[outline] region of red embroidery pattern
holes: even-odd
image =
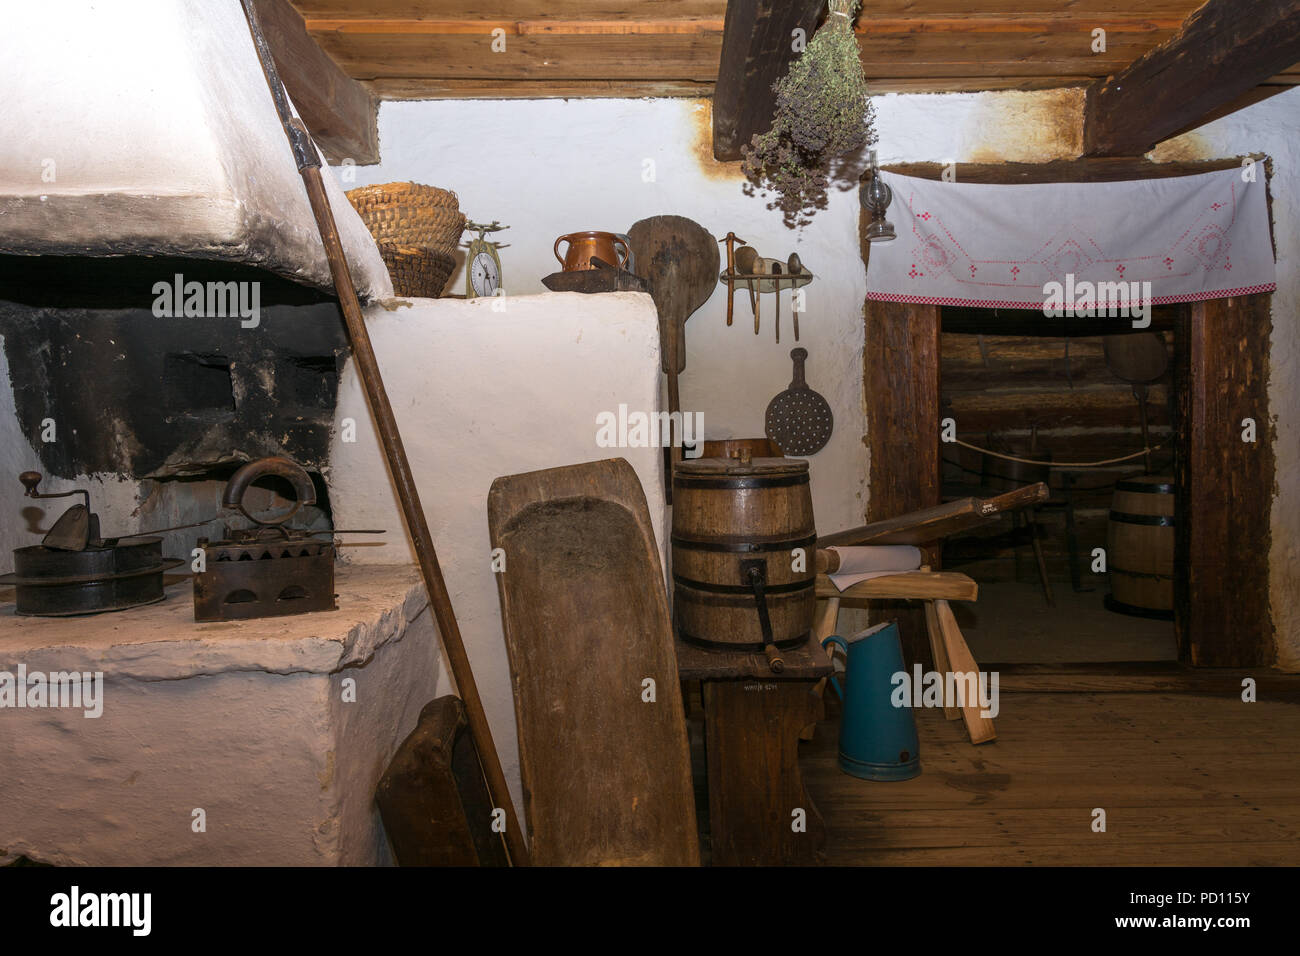
[[[1028,256],[1014,260],[981,259],[969,252],[941,219],[927,210],[917,212],[914,205],[918,197],[913,193],[908,199],[908,207],[914,214],[912,233],[921,244],[911,250],[913,257],[926,263],[933,277],[953,270],[958,259],[965,258],[968,263],[969,279],[953,273],[955,280],[985,288],[1025,288],[1018,285],[1019,273],[1030,268],[1027,279],[1049,278],[1063,282],[1068,273],[1078,274],[1108,261],[1103,248],[1074,223],[1063,224],[1054,235]],[[1122,280],[1132,264],[1138,266],[1134,279],[1149,279],[1165,275],[1191,276],[1201,268],[1212,269],[1227,255],[1229,244],[1224,228],[1213,222],[1204,225],[1197,238],[1189,238],[1196,227],[1190,227],[1167,248],[1169,253],[1132,257],[1115,265]],[[977,265],[1010,266],[1011,284],[990,279],[977,280]],[[1234,184],[1227,201],[1216,202],[1205,208],[1207,213],[1227,208],[1232,212],[1225,226],[1229,230],[1236,219],[1236,188]],[[1173,274],[1174,257],[1170,253],[1181,250],[1192,253],[1192,262]],[[935,233],[919,227],[933,218]],[[925,276],[912,264],[911,278]],[[1160,262],[1166,266],[1166,273],[1157,273]],[[1088,252],[1076,239],[1087,243]]]
[[[870,300],[935,305],[999,308],[1015,308],[1041,311],[1043,303],[1018,300],[1000,300],[920,296],[869,291],[866,296]],[[1222,290],[1152,297],[1151,304],[1162,305],[1254,294],[1276,292],[1276,283]]]

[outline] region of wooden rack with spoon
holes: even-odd
[[[775,294],[775,341],[780,343],[780,293],[786,289],[794,290],[810,283],[815,276],[802,264],[797,253],[792,253],[784,262],[778,259],[760,256],[753,247],[729,233],[723,241],[727,244],[728,269],[720,274],[719,281],[728,286],[728,301],[727,324],[732,325],[734,293],[738,284],[748,289],[754,321],[754,333],[759,334],[761,317],[761,296],[766,293]],[[792,308],[795,341],[799,341],[799,310]]]

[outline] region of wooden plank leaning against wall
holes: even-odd
[[[1269,610],[1269,547],[1274,471],[1267,389],[1271,296],[1257,295],[1195,303],[1182,307],[1174,376],[1179,397],[1175,436],[1180,517],[1177,535],[1176,628],[1182,659],[1201,666],[1259,666],[1275,660],[1274,631]],[[938,447],[940,324],[937,306],[865,301],[864,395],[870,467],[868,521],[939,503],[940,459]],[[1038,164],[957,164],[956,181],[990,183],[1101,182],[1188,175],[1239,166],[1239,159],[1197,163],[1151,163],[1141,159],[1106,158]],[[930,662],[922,627],[899,612],[908,662]],[[888,172],[937,180],[945,167],[934,162],[888,166]],[[1256,442],[1241,441],[1243,417],[1256,419]],[[861,238],[863,264],[869,269],[869,245]]]

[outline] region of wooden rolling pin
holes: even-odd
[[[1046,500],[1050,494],[1046,484],[1039,482],[989,499],[966,498],[820,537],[817,542],[819,563],[824,548],[835,546],[876,545],[907,545],[922,546],[977,525],[989,518],[1010,511],[1031,506]]]

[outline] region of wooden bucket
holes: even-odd
[[[1111,592],[1106,601],[1107,607],[1116,612],[1149,617],[1173,619],[1174,552],[1175,546],[1175,488],[1171,477],[1141,476],[1117,482],[1109,518],[1107,560]]]
[[[679,462],[673,476],[672,561],[675,623],[683,639],[699,643],[761,649],[764,642],[750,568],[759,567],[773,642],[779,647],[794,646],[808,640],[815,608],[815,533],[807,461],[787,458],[752,458],[744,454],[738,458],[703,458]],[[805,559],[799,571],[794,570],[794,548],[804,548]]]

